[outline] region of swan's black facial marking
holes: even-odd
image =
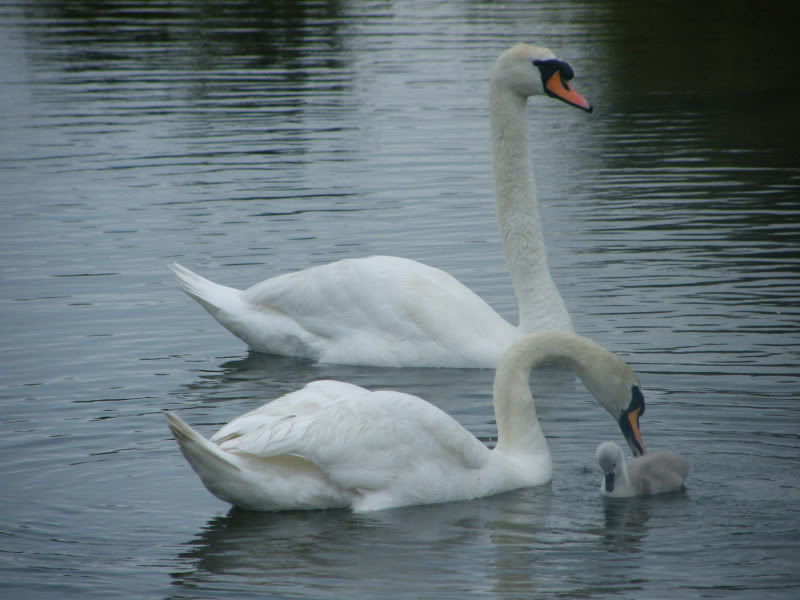
[[[564,61],[556,59],[549,59],[547,60],[536,60],[532,61],[534,66],[538,67],[541,74],[542,80],[545,85],[556,71],[561,72],[562,81],[568,81],[574,79],[574,72],[570,65]],[[565,83],[565,87],[569,87]]]
[[[642,416],[645,412],[645,400],[642,392],[639,386],[634,385],[632,388],[631,397],[631,402],[628,409],[629,412],[635,409],[639,408],[639,416]]]
[[[538,68],[541,76],[544,92],[550,97],[589,112],[593,111],[591,104],[569,85],[568,81],[574,78],[574,71],[568,63],[557,59],[550,59],[546,60],[535,60],[531,63]]]
[[[631,400],[627,409],[622,412],[619,421],[619,426],[634,456],[640,456],[646,454],[639,427],[639,418],[645,411],[645,404],[644,397],[638,385],[634,385],[631,389]]]

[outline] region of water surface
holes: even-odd
[[[800,169],[790,20],[742,1],[721,4],[594,2],[187,2],[9,2],[0,7],[0,200],[2,207],[0,426],[0,574],[8,598],[287,598],[512,598],[555,597],[676,598],[787,598],[800,589],[798,311],[800,251]],[[492,442],[491,370],[343,368],[251,353],[177,289],[165,265],[176,260],[217,281],[242,288],[269,276],[348,257],[390,253],[426,262],[456,275],[512,321],[517,317],[494,220],[487,141],[486,76],[493,57],[516,41],[535,41],[555,49],[576,70],[575,86],[597,106],[592,116],[540,97],[530,102],[531,146],[552,270],[578,330],[624,356],[639,373],[649,402],[642,426],[649,447],[674,449],[691,457],[693,468],[687,494],[617,503],[600,499],[593,455],[596,443],[619,435],[579,384],[556,377],[540,412],[556,466],[553,484],[476,501],[355,515],[345,511],[275,514],[232,511],[204,490],[169,437],[161,412],[175,409],[207,435],[235,416],[319,377],[419,394],[451,413],[488,444]]]

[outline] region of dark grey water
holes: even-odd
[[[800,174],[792,18],[750,3],[506,2],[51,2],[4,2],[0,8],[0,200],[2,204],[0,365],[0,572],[4,598],[521,598],[544,597],[687,598],[789,598],[800,591],[800,368]],[[532,144],[552,270],[579,330],[624,356],[639,372],[649,400],[643,427],[650,448],[673,448],[691,457],[694,469],[686,495],[612,503],[599,498],[592,451],[614,430],[579,386],[563,381],[541,413],[557,467],[552,485],[470,502],[355,515],[342,511],[272,515],[230,511],[202,488],[169,437],[160,411],[176,409],[206,434],[238,414],[319,377],[421,394],[455,416],[480,438],[493,437],[490,370],[401,370],[324,366],[252,354],[176,289],[165,264],[175,259],[220,282],[244,287],[268,276],[342,258],[380,253],[410,257],[448,270],[513,320],[514,303],[494,221],[487,146],[486,73],[496,54],[516,40],[547,44],[575,66],[579,88],[597,107],[591,116],[539,98],[531,107]]]

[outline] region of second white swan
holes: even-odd
[[[495,448],[489,449],[445,412],[416,396],[390,391],[370,391],[352,384],[319,380],[232,420],[208,441],[173,413],[166,413],[169,426],[182,452],[208,490],[223,501],[246,509],[267,511],[347,507],[360,512],[410,505],[472,499],[549,482],[553,473],[549,447],[537,417],[535,402],[529,384],[530,370],[545,362],[560,361],[572,369],[617,423],[634,455],[645,453],[638,420],[646,408],[638,379],[630,367],[619,357],[591,341],[574,334],[553,332],[528,335],[513,344],[498,364],[494,386],[494,402],[498,436]]]
[[[218,285],[177,264],[171,265],[183,290],[203,306],[221,324],[256,351],[311,359],[319,362],[396,367],[494,367],[504,351],[520,336],[537,331],[573,331],[569,314],[549,272],[528,153],[527,98],[542,93],[590,112],[593,107],[567,83],[574,76],[571,67],[545,48],[519,43],[500,55],[495,64],[490,81],[489,109],[498,223],[519,307],[519,326],[508,323],[482,299],[446,272],[409,259],[385,256],[343,260],[271,278],[244,290]]]

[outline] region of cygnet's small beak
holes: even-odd
[[[615,485],[615,472],[612,471],[605,473],[604,484],[606,492],[610,493],[613,492]]]
[[[546,93],[552,97],[563,101],[571,105],[591,113],[593,109],[592,105],[575,90],[564,78],[560,70],[556,70],[547,81],[545,85]]]

